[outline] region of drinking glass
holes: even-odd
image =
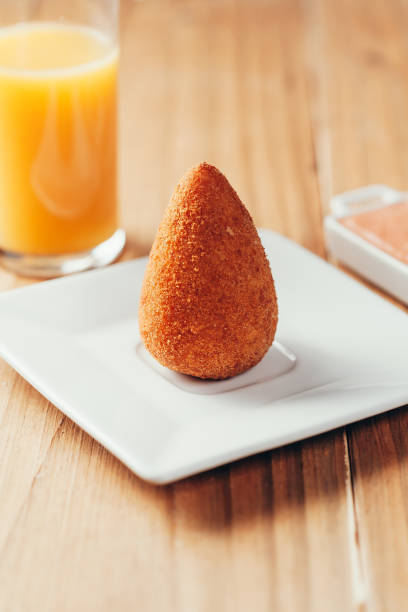
[[[117,173],[117,120],[118,18],[119,0],[0,0],[0,262],[20,274],[43,277],[57,276],[107,264],[114,260],[124,248],[125,234],[118,224]]]

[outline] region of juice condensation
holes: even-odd
[[[66,254],[88,250],[109,238],[117,228],[116,141],[116,97],[118,54],[116,45],[94,29],[80,26],[35,22],[0,28],[0,249],[21,254]]]

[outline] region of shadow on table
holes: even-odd
[[[346,504],[347,490],[356,484],[356,479],[364,479],[385,470],[398,469],[398,465],[408,458],[408,446],[405,433],[408,429],[408,411],[400,408],[387,413],[310,439],[256,455],[183,480],[170,485],[159,486],[151,485],[132,475],[135,485],[143,487],[146,498],[151,498],[152,503],[159,503],[174,524],[197,531],[220,531],[241,523],[255,523],[280,518],[285,514],[292,525],[305,520],[303,515],[316,503],[322,507],[322,518],[331,516],[333,521],[337,520],[339,512],[347,513]]]

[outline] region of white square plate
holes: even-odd
[[[325,262],[292,242],[269,231],[260,232],[275,277],[280,311],[277,341],[298,357],[295,367],[282,369],[280,374],[268,380],[258,374],[256,368],[265,368],[263,362],[254,369],[253,384],[211,393],[195,392],[191,386],[179,385],[148,364],[137,349],[140,340],[137,321],[139,293],[146,262],[145,258],[12,291],[0,296],[0,353],[13,367],[54,404],[143,478],[158,483],[165,483],[255,453],[295,441],[405,404],[408,400],[408,317],[404,313]]]

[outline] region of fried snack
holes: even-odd
[[[203,163],[188,172],[178,185],[166,210],[153,245],[143,283],[139,313],[140,332],[147,350],[163,365],[178,372],[205,379],[224,379],[244,372],[259,362],[273,342],[278,318],[278,309],[273,279],[265,253],[250,215],[225,177],[213,166]]]

